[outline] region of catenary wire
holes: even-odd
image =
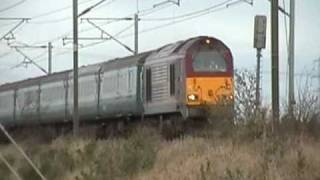
[[[46,20],[38,21],[30,21],[30,24],[39,24],[37,25],[45,24],[49,24],[61,22],[69,20],[73,19],[72,18],[71,16],[67,16],[65,17],[59,18]],[[49,15],[57,13],[68,9],[72,7],[70,6],[66,6],[66,7],[55,10],[32,17],[32,19],[33,19],[45,16],[49,16]],[[103,4],[95,9],[98,9],[102,7],[100,6],[104,7],[111,4],[112,3],[117,0],[111,0],[107,3]],[[88,0],[78,4],[84,4],[92,1],[94,0]]]
[[[73,31],[71,30],[68,31],[52,39],[48,40],[40,41],[33,43],[33,45],[38,44],[49,42],[54,42],[59,40],[64,37],[68,35]],[[63,11],[71,7],[72,6],[65,6],[67,7],[57,9],[52,11],[47,12],[42,14],[37,15],[31,18],[33,18],[33,19],[42,17],[57,13],[61,11]],[[63,18],[52,20],[51,19],[52,23],[60,22],[69,19],[69,17],[67,18]],[[108,5],[116,1],[117,0],[112,0],[107,3],[103,4],[100,6],[95,9],[99,9]],[[95,28],[92,27],[79,31],[80,33],[82,32],[86,32],[94,29]],[[46,22],[44,21],[42,22],[29,22],[29,24],[45,24]],[[103,24],[100,26],[104,26],[117,21],[118,20],[112,20],[114,21],[110,21]],[[93,1],[94,0],[88,0],[80,3],[78,4],[82,4]],[[157,11],[156,9],[156,11],[148,12],[148,14],[148,15]],[[143,15],[147,15],[147,14],[143,14]],[[128,15],[129,16],[132,14]],[[158,10],[160,10],[159,8]],[[50,23],[49,21],[48,23]]]
[[[103,40],[101,41],[90,43],[81,48],[82,49],[89,48],[89,47],[104,43],[105,42],[109,40]],[[127,31],[135,25],[133,24],[131,24],[125,28],[114,35],[116,37],[123,33]]]
[[[2,9],[0,9],[0,13],[1,13],[14,8],[24,3],[26,0],[21,0],[13,4]]]
[[[193,14],[193,16],[192,16],[168,23],[163,24],[161,25],[146,29],[140,31],[139,33],[144,33],[152,31],[158,29],[162,28],[179,23],[196,18],[202,16],[215,12],[228,8],[227,6],[221,7],[220,6],[227,4],[227,3],[232,1],[229,0],[222,3],[215,5],[216,9],[213,9],[211,5],[210,9],[206,8],[207,11],[203,11],[202,9],[201,13]],[[122,32],[124,32],[132,27],[132,25],[130,25],[121,32],[116,34],[116,37],[123,38],[128,37],[133,35],[132,33],[121,36],[119,36]],[[86,45],[83,47],[80,48],[86,48],[91,47],[95,45],[103,43],[107,41],[99,41],[101,42],[96,42]],[[67,50],[67,51],[60,53],[56,54],[56,56],[68,53],[71,50]],[[235,2],[240,1],[242,0],[238,0]],[[41,60],[39,61],[43,61],[45,60]],[[187,13],[190,14],[192,13]],[[199,12],[198,10],[197,12]],[[37,62],[39,62],[38,60]],[[219,7],[221,8],[218,8]]]
[[[216,12],[220,11],[224,9],[229,8],[225,6],[223,7],[222,7],[214,9],[210,9],[209,11],[186,18],[175,21],[168,23],[163,24],[149,28],[139,31],[139,34],[141,34],[156,30],[162,28],[163,28],[179,23],[193,19],[199,17]],[[86,45],[85,48],[91,47],[95,45],[101,44],[105,42],[107,42],[107,40],[102,41],[96,42]],[[114,36],[117,38],[124,38],[129,37],[134,35],[133,33],[129,33],[121,36]],[[242,2],[242,0],[238,0],[234,2]]]
[[[88,44],[83,46],[84,47],[79,47],[79,49],[83,49],[91,47],[96,45],[101,44],[107,41],[108,40],[104,40],[100,41],[91,43]],[[130,24],[130,25],[126,27],[117,33],[116,32],[115,37],[118,36],[123,33],[127,31],[134,26],[134,24]],[[55,56],[58,56],[66,54],[70,52],[71,49],[72,51],[72,48],[68,48],[68,49],[59,53],[56,53]],[[35,61],[38,62],[45,61],[45,59],[41,59],[43,60]]]
[[[195,16],[190,17],[182,19],[181,20],[168,23],[157,26],[147,29],[141,31],[138,33],[145,33],[151,31],[168,26],[185,21],[208,14],[209,13],[215,12],[216,11],[212,11],[212,7],[217,7],[221,6],[226,3],[231,1],[229,0],[227,1],[225,1],[222,5],[221,3],[210,7],[211,8],[206,8],[206,9],[208,12],[201,10],[202,14],[198,14]],[[52,41],[58,40],[65,36],[69,34],[71,32],[68,32],[56,38],[51,40]],[[99,42],[95,42],[86,46],[87,47],[89,47],[95,45],[100,44],[106,41],[101,41]],[[127,36],[132,36],[132,33],[120,37],[120,38],[129,37]],[[88,29],[81,31],[84,32],[88,30],[90,30],[93,28],[88,28]],[[41,42],[36,42],[38,43],[34,43],[34,44],[38,44]],[[225,8],[224,6],[223,10]],[[187,13],[190,14],[192,13]],[[108,24],[110,23],[105,23]],[[46,40],[45,42],[47,42]]]
[[[229,7],[223,6],[225,7],[215,8],[217,9],[212,9],[209,11],[189,17],[175,21],[167,23],[166,23],[156,26],[139,31],[139,34],[148,32],[158,29],[163,28],[180,23],[186,21],[190,20],[203,16],[216,12],[223,10]],[[118,38],[123,38],[128,37],[133,35],[132,32],[131,34],[127,34],[120,37]],[[242,0],[238,0],[236,1],[241,1],[242,3]]]
[[[142,20],[149,21],[166,21],[178,19],[184,19],[184,18],[199,14],[203,13],[204,12],[210,11],[210,10],[218,8],[218,7],[223,6],[233,1],[234,0],[227,0],[218,4],[216,4],[207,8],[195,11],[188,13],[173,17],[156,18],[145,18]]]
[[[34,18],[32,19],[39,18],[60,12],[65,10],[71,8],[71,6],[68,6],[54,10],[41,14],[31,17]],[[64,33],[63,35],[51,40],[51,41],[55,41],[60,39],[69,34],[71,33]],[[101,7],[101,6],[105,6],[110,4],[117,0],[112,0],[107,3],[101,5],[100,7],[96,8],[97,9]],[[92,1],[94,0],[87,0],[82,2],[78,3],[80,4],[82,4],[87,3]],[[9,53],[4,53],[0,58],[2,58],[8,55],[13,52],[7,52]],[[90,30],[94,28],[88,28],[81,31],[79,32],[85,32]],[[57,22],[65,20],[67,18],[62,18],[60,19],[55,21]],[[112,22],[108,22],[101,25],[103,26],[111,23]],[[35,44],[44,43],[44,41],[40,41],[40,42],[33,43]],[[14,23],[9,23],[11,24],[5,24],[5,26],[11,25]],[[47,40],[46,42],[48,42]]]
[[[139,11],[138,10],[138,14],[142,17],[142,16],[146,16],[159,11],[160,10],[166,9],[167,8],[173,6],[173,4],[167,4],[167,5],[160,7],[154,8],[154,7],[146,9]]]
[[[68,5],[70,6],[67,6],[60,8],[47,12],[33,16],[32,19],[35,19],[47,16],[51,16],[50,15],[58,13],[66,10],[72,8],[72,5]],[[84,4],[95,0],[85,0],[87,1],[82,1],[78,3],[79,5]]]

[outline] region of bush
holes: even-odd
[[[102,148],[104,149],[97,152],[92,150],[94,146],[98,146],[95,144],[91,144],[90,147],[85,148],[84,154],[91,154],[95,157],[88,158],[85,162],[89,163],[89,169],[83,169],[81,172],[81,179],[95,179],[99,180],[108,179],[121,179],[131,177],[138,173],[152,168],[156,157],[157,151],[157,145],[160,139],[159,136],[155,135],[154,131],[146,128],[139,128],[131,134],[128,139],[118,139],[104,142]]]

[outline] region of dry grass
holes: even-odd
[[[133,133],[128,139],[122,138],[97,141],[86,139],[75,139],[68,137],[59,138],[47,145],[39,145],[22,143],[24,148],[48,179],[84,180],[117,179],[148,180],[152,179],[159,180],[187,180],[192,179],[207,180],[212,179],[235,180],[259,179],[266,180],[293,180],[297,179],[320,180],[320,142],[314,138],[297,136],[283,139],[267,139],[263,141],[259,139],[244,141],[236,140],[232,137],[222,137],[213,135],[206,137],[195,137],[189,136],[171,141],[162,140],[156,131],[147,128],[143,128]],[[39,179],[19,154],[14,149],[11,145],[1,145],[1,151],[10,162],[25,179]],[[0,180],[10,180],[14,178],[4,164],[0,163]]]
[[[163,141],[162,148],[160,149],[153,169],[145,173],[139,175],[136,179],[149,179],[164,180],[171,179],[175,180],[180,179],[190,180],[197,179],[201,180],[214,179],[239,180],[250,179],[268,179],[272,180],[279,179],[286,179],[290,180],[299,179],[320,179],[320,172],[315,169],[320,168],[320,159],[319,154],[320,146],[319,142],[309,141],[298,145],[293,142],[284,142],[281,147],[271,152],[265,148],[261,141],[257,141],[249,143],[235,144],[229,140],[217,140],[198,138],[189,137],[183,140],[177,140],[169,143]]]

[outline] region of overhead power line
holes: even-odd
[[[139,31],[139,34],[141,34],[153,31],[159,29],[163,28],[180,23],[186,21],[190,20],[206,15],[223,10],[230,7],[234,7],[232,6],[226,6],[229,4],[227,3],[223,5],[225,6],[219,7],[219,6],[215,9],[211,9],[211,10],[206,12],[204,11],[203,13],[199,14],[189,17],[181,19],[180,20],[167,23],[166,23],[156,26]],[[121,32],[113,36],[119,39],[129,37],[134,35],[134,33],[130,33],[120,36]],[[101,44],[106,42],[106,40],[102,40],[104,41],[95,42],[84,46],[81,48],[87,48],[91,47],[95,45]],[[237,0],[233,2],[243,2],[243,0]],[[123,32],[127,30],[125,28]],[[231,2],[232,0],[229,2]],[[128,28],[130,28],[129,26]]]
[[[67,9],[71,8],[71,6],[68,6],[61,8],[51,11],[41,14],[31,17],[33,18],[39,18],[53,14],[63,11]],[[16,29],[23,23],[21,21],[18,25],[13,28],[7,33],[4,35],[2,39],[4,39],[8,40],[15,39],[13,32]],[[69,19],[69,17],[65,18],[56,19],[50,22],[51,21],[35,22],[34,22],[30,24],[36,24],[49,23],[60,22]],[[64,37],[71,33],[71,29],[70,32],[67,32],[60,36],[54,39],[50,40],[49,40],[51,42],[59,40]],[[100,6],[100,7],[108,5],[117,0],[111,0],[103,5]],[[92,28],[88,28],[81,31],[79,32],[84,32],[89,31],[95,29],[91,27]],[[20,18],[4,18],[7,20],[18,20],[22,18]],[[46,41],[44,41],[33,43],[33,45],[39,44],[41,43],[48,42],[48,41],[47,39]],[[82,4],[93,1],[94,0],[89,0],[81,2],[78,4]],[[111,22],[107,22],[102,25],[103,26],[112,23],[113,21]],[[25,21],[32,19],[30,18],[24,18]],[[96,3],[95,5],[96,9],[100,8],[99,7],[98,8]],[[9,24],[5,24],[8,25],[12,25],[15,23]],[[98,5],[101,4],[103,2],[99,1],[102,2],[98,4]],[[10,36],[10,37],[7,36],[11,35]],[[1,17],[0,19],[1,21]]]
[[[60,8],[47,12],[33,16],[32,19],[35,19],[47,16],[51,16],[50,15],[58,13],[69,9],[73,7],[70,5],[68,6],[67,6]],[[95,0],[85,0],[87,1],[83,1],[78,3],[79,5],[84,4]]]
[[[7,21],[13,21],[22,20],[26,20],[27,21],[32,19],[30,18],[16,17],[0,17],[0,20],[4,21],[2,20]]]
[[[211,9],[207,11],[204,11],[200,14],[196,14],[192,16],[177,20],[172,22],[166,23],[156,26],[139,31],[139,34],[149,32],[158,29],[163,28],[180,23],[186,21],[190,20],[203,16],[216,12],[232,7],[230,6],[225,6],[229,4],[228,3],[222,4],[221,5],[216,7],[215,9]],[[120,37],[118,38],[123,38],[134,35],[132,34],[127,34]],[[242,0],[238,0],[236,1],[243,2]]]
[[[103,40],[101,41],[90,43],[86,45],[85,45],[82,47],[80,48],[83,49],[88,48],[96,45],[101,44],[107,41],[107,40]],[[114,37],[117,37],[123,33],[127,31],[134,26],[134,24],[130,24],[130,25],[126,27],[114,35]],[[111,39],[107,39],[109,40]]]
[[[45,20],[37,21],[33,21],[29,23],[31,24],[48,24],[57,23],[69,20],[73,19],[72,18],[71,16],[66,16],[64,17],[58,18]],[[32,18],[32,19],[36,19],[42,17],[51,15],[71,8],[71,6],[66,6],[66,7],[58,9],[52,11],[37,15],[33,17]],[[102,7],[109,5],[115,1],[117,0],[110,0],[109,2],[102,5],[98,7],[96,5],[94,8],[97,9],[98,9]],[[92,1],[94,0],[88,0],[80,3],[78,4],[84,4]],[[106,0],[101,0],[99,4],[97,3],[99,5]],[[88,11],[87,8],[86,10]]]
[[[33,45],[40,44],[47,42],[55,42],[62,39],[63,38],[67,36],[72,33],[72,29],[68,30],[70,31],[65,31],[67,32],[60,34],[62,35],[57,36],[54,38],[47,40],[40,41],[33,43]],[[91,31],[95,29],[94,27],[88,27],[90,28],[86,28],[79,31],[79,33],[87,32]],[[105,26],[112,23],[117,22],[119,21],[109,21],[104,23],[103,23],[99,26]]]
[[[206,12],[204,11],[203,13],[194,15],[190,17],[184,18],[177,21],[166,23],[156,26],[139,31],[139,34],[141,34],[153,31],[159,29],[163,28],[180,23],[186,21],[190,20],[206,15],[216,12],[232,7],[236,5],[235,3],[233,6],[229,6],[227,2],[224,6],[218,7],[216,9],[212,9]],[[119,39],[120,39],[133,36],[135,34],[133,33],[129,33],[121,36],[118,34],[117,34],[113,36]],[[106,42],[108,41],[98,41],[100,42],[96,42],[86,45],[83,47],[81,48],[87,48],[91,47],[95,45],[101,44]],[[233,2],[245,2],[242,0],[237,0]],[[233,3],[232,1],[231,3]]]
[[[15,22],[13,22],[9,23],[1,24],[0,28],[2,28],[16,24]]]
[[[87,8],[78,15],[78,18],[88,13],[93,9],[101,4],[107,0],[100,0],[100,1],[93,5]]]
[[[21,0],[13,4],[2,9],[0,9],[0,13],[4,12],[11,9],[16,7],[25,2],[27,0]]]
[[[227,4],[232,2],[234,0],[227,0],[218,4],[213,5],[207,8],[195,11],[188,13],[173,17],[156,18],[145,18],[141,20],[144,20],[149,21],[147,20],[154,21],[165,21],[179,19],[185,18],[196,15],[200,14],[204,12],[208,12],[209,11],[217,8],[221,6],[227,5]]]
[[[171,3],[176,5],[179,6],[180,6],[180,0],[175,1],[177,0],[167,0],[162,2],[152,5],[154,6],[152,7],[156,7],[161,6],[165,4]]]
[[[34,45],[37,44],[41,44],[47,42],[55,42],[67,36],[71,33],[72,33],[72,29],[70,29],[70,30],[52,39],[41,41],[40,41],[33,43]],[[117,0],[110,0],[110,1],[95,8],[97,9],[101,8],[112,3],[116,1]],[[118,20],[114,19],[116,20],[111,20],[100,25],[100,26],[104,26],[115,22],[119,22],[120,20],[119,18]],[[51,23],[50,20],[48,21],[34,22],[28,22],[31,24],[42,24]],[[90,27],[79,31],[81,33],[90,31],[95,29],[94,27]],[[52,20],[52,23],[63,21],[65,19],[69,19],[67,18],[62,18],[58,19]],[[133,14],[132,14],[130,14],[124,17],[133,16]],[[155,11],[151,12],[151,11],[149,12],[148,10],[148,14],[150,14],[154,12]],[[89,0],[82,3],[88,2],[93,0]],[[67,8],[71,8],[69,7],[64,7]],[[38,17],[34,17],[32,18],[36,18]],[[152,9],[154,9],[153,7]]]
[[[169,7],[174,6],[174,4],[170,3],[172,4],[167,4],[163,6],[154,7],[145,9],[138,11],[138,13],[140,17],[149,15],[159,11],[165,9]]]
[[[100,41],[87,44],[79,47],[79,49],[83,49],[87,48],[100,44],[104,43],[109,40],[111,40],[110,38],[108,39],[103,39]],[[134,24],[130,24],[130,25],[121,30],[114,35],[114,37],[117,37],[123,33],[127,31],[134,26]],[[72,48],[68,48],[67,50],[57,53],[55,53],[55,56],[60,56],[71,52]],[[38,61],[34,61],[37,62],[46,61],[44,60],[46,59],[42,59]]]
[[[28,22],[26,21],[30,20],[30,18],[0,18],[0,20],[20,20],[20,22],[19,22],[12,28],[6,33],[2,36],[0,37],[0,41],[4,39],[7,40],[15,39],[14,38],[14,36],[13,32],[25,22]],[[11,35],[10,36],[10,37],[7,36]]]
[[[227,8],[234,6],[235,2],[245,2],[242,0],[237,0],[235,1],[229,0],[215,5],[213,6],[217,8],[211,8],[213,7],[212,5],[208,11],[208,8],[207,8],[193,12],[187,14],[195,13],[184,18],[179,19],[173,22],[163,24],[153,27],[145,29],[139,31],[140,34],[152,31],[172,25],[176,24],[196,18],[209,14],[220,11]],[[130,23],[130,25],[114,35],[115,38],[123,38],[128,37],[134,35],[133,33],[125,34],[121,36],[121,34],[122,34],[128,30],[134,25]],[[92,43],[79,47],[80,49],[84,48],[88,48],[105,42],[109,40],[108,39],[104,39],[101,41]],[[69,32],[64,34],[64,35],[54,39],[49,41],[52,41],[58,40],[71,33]],[[55,56],[62,55],[68,53],[72,49],[67,49],[69,50],[60,53],[56,53]],[[88,28],[81,31],[80,32],[90,31],[91,30],[96,28],[94,27],[92,28]],[[109,24],[117,21],[109,21],[102,25],[102,26],[108,24]],[[150,14],[154,12],[159,9],[155,9],[154,11],[148,11],[149,15]],[[42,60],[36,61],[35,62],[45,61],[41,59]],[[201,11],[201,13],[197,13],[194,12],[198,12]],[[36,44],[40,43],[41,42],[37,42]]]
[[[122,46],[126,49],[131,52],[134,52],[134,50],[133,50],[122,42],[112,35],[104,30],[100,27],[98,26],[94,23],[88,19],[87,22],[100,31],[101,31],[102,34],[105,34],[110,38]]]
[[[95,10],[97,10],[109,5],[116,1],[117,0],[110,0],[110,1],[105,3],[101,5],[98,6],[100,7],[95,7]]]
[[[69,20],[71,20],[71,16],[67,16],[67,17],[58,18],[54,19],[39,21],[33,21],[29,23],[31,24],[39,25],[44,24],[52,24],[61,22]]]
[[[0,55],[0,59],[9,55],[10,53],[11,55],[11,52],[8,52],[4,53]]]

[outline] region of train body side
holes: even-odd
[[[7,89],[9,90],[1,91],[0,94],[0,122],[8,124],[9,123],[13,123],[15,118],[14,117],[15,113],[14,106],[14,102],[15,90],[13,89]]]
[[[40,80],[40,120],[41,123],[58,122],[63,122],[68,121],[67,107],[68,103],[67,104],[68,92],[68,74],[71,72],[69,71],[61,73],[60,73],[49,76]]]
[[[79,70],[79,117],[81,121],[87,121],[127,116],[137,116],[143,114],[143,107],[141,95],[142,93],[142,72],[144,60],[148,53],[144,53],[137,56],[128,57],[90,66],[82,67]],[[73,75],[72,71],[67,71],[50,75],[5,85],[0,88],[0,122],[7,125],[19,125],[56,123],[72,121],[73,105]]]
[[[154,52],[147,58],[144,67],[144,106],[145,114],[148,115],[164,114],[169,113],[176,113],[180,112],[181,105],[180,97],[184,90],[181,86],[183,79],[183,69],[181,65],[181,61],[183,60],[184,56],[183,54],[172,53],[182,42],[176,43],[165,46]]]
[[[66,98],[66,84],[65,84],[68,72],[57,73],[53,75],[44,77],[30,79],[23,81],[2,86],[0,89],[0,96],[7,94],[7,97],[0,97],[0,100],[3,104],[5,101],[6,106],[0,108],[0,122],[7,125],[18,125],[37,124],[53,122],[64,121],[66,120],[65,106]]]
[[[99,113],[98,113],[101,118],[115,118],[133,116],[140,116],[143,112],[143,106],[141,97],[142,85],[142,73],[143,65],[145,58],[149,53],[145,53],[138,55],[125,58],[122,60],[117,60],[112,63],[103,64],[100,75],[100,81],[101,89],[100,87]]]

